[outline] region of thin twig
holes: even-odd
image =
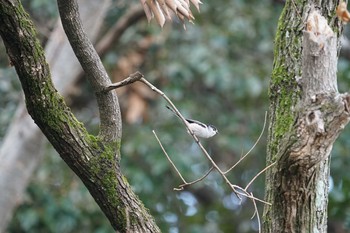
[[[251,217],[253,218],[255,214],[257,216],[258,226],[259,227],[258,232],[261,233],[261,225],[260,218],[257,206],[255,200],[256,199],[252,199],[252,200],[254,207],[255,211],[253,216]],[[251,191],[250,195],[253,196],[253,194]]]
[[[198,142],[199,141],[192,131],[189,127],[189,125],[185,118],[182,115],[176,107],[168,97],[162,91],[157,88],[152,84],[145,79],[146,78],[141,78],[140,81],[142,82],[149,87],[150,87],[151,90],[157,93],[163,97],[173,109],[178,115],[182,121],[185,125],[187,129],[190,133],[193,137],[194,136],[196,142]]]
[[[237,196],[240,200],[240,198],[236,191],[234,187],[231,186],[231,183],[219,167],[214,161],[206,150],[200,142],[198,138],[194,135],[193,131],[189,128],[189,124],[169,98],[160,90],[153,85],[144,78],[141,78],[140,81],[147,85],[149,87],[154,91],[163,97],[178,115],[195,141],[201,150],[205,155],[210,162],[212,166],[216,169],[225,181]]]
[[[274,162],[272,163],[259,172],[256,176],[254,176],[252,180],[249,182],[245,188],[246,191],[249,187],[254,181],[254,180],[268,169],[272,167],[272,166],[276,164],[276,162]]]
[[[269,205],[271,205],[271,203],[265,201],[250,195],[248,192],[241,187],[237,185],[231,184],[232,188],[236,188],[242,191],[242,192],[236,190],[236,192],[237,194],[248,198],[252,200],[253,199],[262,203]]]
[[[247,154],[242,157],[236,164],[227,171],[224,173],[214,161],[206,150],[202,145],[191,129],[189,128],[189,124],[169,98],[163,92],[147,81],[141,73],[137,72],[129,76],[127,79],[115,84],[112,84],[104,90],[109,90],[117,88],[121,86],[127,85],[133,82],[138,81],[142,82],[146,85],[152,90],[162,96],[178,115],[186,127],[188,131],[195,141],[201,150],[210,162],[212,167],[204,176],[194,181],[189,183],[184,179],[179,171],[166,152],[159,139],[153,130],[153,132],[157,140],[168,160],[176,171],[182,180],[184,184],[179,186],[180,188],[174,190],[179,190],[185,186],[198,182],[202,180],[215,168],[223,178],[225,182],[232,190],[241,201],[241,196],[244,196],[252,200],[261,202],[265,204],[272,205],[265,201],[255,197],[251,195],[243,188],[239,186],[232,184],[226,176],[226,173],[233,169],[234,166],[235,166],[247,156],[255,147],[262,136],[266,125],[267,114],[265,112],[265,117],[263,129],[258,139],[251,149],[249,150]],[[269,168],[266,168],[255,177],[252,179],[254,180],[264,171]],[[246,186],[248,187],[251,185],[252,181]],[[137,76],[137,78],[131,78],[131,76]],[[241,191],[237,191],[237,189]]]
[[[219,173],[225,181],[225,182],[232,190],[241,201],[240,195],[239,197],[238,193],[235,188],[231,183],[224,173],[223,172],[214,161],[202,145],[197,138],[198,142],[197,140],[196,142],[200,148],[212,165]],[[194,135],[191,136],[195,137]]]
[[[188,183],[183,177],[175,165],[172,161],[167,153],[164,148],[157,135],[154,130],[152,131],[158,142],[163,152],[166,156],[168,160],[175,170],[183,182],[184,184],[188,184]]]
[[[165,99],[175,112],[180,118],[201,150],[210,162],[212,166],[206,174],[200,178],[194,181],[190,182],[186,182],[186,181],[168,155],[159,139],[154,130],[152,131],[156,138],[161,148],[166,156],[168,160],[175,170],[183,182],[183,184],[179,185],[179,188],[174,188],[174,190],[179,191],[184,189],[184,187],[194,184],[201,181],[207,177],[214,168],[216,169],[225,181],[227,185],[231,188],[240,201],[242,201],[242,196],[249,198],[253,202],[254,208],[254,213],[252,218],[257,214],[257,218],[259,227],[259,233],[261,232],[261,225],[260,218],[256,202],[257,201],[267,205],[271,205],[272,204],[258,198],[254,197],[253,193],[248,193],[247,190],[257,177],[275,164],[273,163],[266,167],[255,176],[253,178],[248,184],[245,189],[237,185],[232,184],[229,180],[226,175],[229,172],[242,161],[245,157],[249,155],[251,151],[255,148],[257,144],[260,140],[265,130],[267,119],[267,111],[265,114],[263,128],[258,138],[255,143],[249,151],[242,157],[229,169],[225,172],[222,171],[214,161],[209,154],[202,145],[191,129],[189,128],[189,124],[169,98],[160,90],[153,85],[145,79],[141,73],[137,72],[134,74],[139,78],[132,78],[132,75],[125,80],[121,82],[111,85],[110,88],[109,90],[123,86],[131,83],[136,81],[140,81],[142,82]]]
[[[201,181],[207,177],[214,168],[213,165],[203,176],[191,182],[187,183],[186,183],[179,185],[179,188],[174,188],[175,191],[180,191],[184,189],[184,187],[191,185],[192,185]]]
[[[174,188],[174,190],[179,191],[183,190],[186,186],[192,185],[201,181],[208,176],[213,169],[213,167],[212,167],[201,177],[191,182],[187,182],[183,177],[180,172],[177,168],[175,164],[172,161],[170,157],[167,153],[156,133],[153,129],[152,131],[161,148],[163,152],[166,156],[168,160],[183,182],[183,184],[179,185],[179,188]]]
[[[264,122],[263,127],[260,134],[258,138],[254,144],[248,152],[242,157],[230,168],[226,171],[223,173],[226,174],[236,167],[242,160],[246,158],[255,147],[257,145],[261,138],[265,130],[267,119],[267,112],[265,112]]]
[[[215,168],[213,167],[212,167],[201,177],[193,181],[189,182],[186,181],[181,174],[179,170],[174,163],[170,158],[170,157],[166,151],[165,150],[156,133],[153,129],[152,131],[165,155],[167,158],[170,164],[172,165],[176,172],[182,180],[183,184],[179,185],[179,188],[174,188],[174,190],[179,191],[183,190],[184,188],[184,187],[197,183],[201,181],[210,174],[210,172]]]

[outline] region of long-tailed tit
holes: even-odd
[[[212,137],[218,133],[218,130],[212,125],[208,125],[198,121],[190,119],[185,119],[187,122],[189,127],[197,137],[205,138],[209,138]],[[168,109],[172,111],[175,115],[181,119],[181,118],[173,109],[168,106],[166,106]]]

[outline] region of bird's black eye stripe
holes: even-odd
[[[188,123],[191,123],[189,124],[194,123],[204,128],[206,128],[208,127],[204,124],[198,121],[197,121],[190,119],[186,119]]]
[[[216,127],[212,125],[209,125],[213,130],[218,131]]]

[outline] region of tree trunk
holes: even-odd
[[[45,59],[44,53],[37,39],[34,27],[27,13],[25,13],[19,1],[13,0],[0,0],[0,34],[4,42],[10,61],[15,67],[25,94],[28,112],[45,135],[60,155],[73,171],[79,176],[111,223],[114,228],[120,232],[160,232],[158,228],[148,211],[133,192],[121,172],[119,164],[121,155],[119,154],[121,129],[118,117],[117,100],[115,93],[109,93],[99,92],[97,98],[111,100],[102,104],[101,114],[108,111],[111,115],[101,117],[101,124],[100,137],[96,137],[88,133],[82,124],[78,122],[62,98],[57,92],[52,83],[49,67]],[[118,126],[109,130],[106,124],[111,121],[111,125]],[[108,109],[108,103],[115,103],[112,107]],[[103,77],[106,82],[107,78]]]
[[[7,132],[0,150],[0,190],[6,190],[0,197],[0,232],[4,232],[8,224],[12,217],[14,209],[22,202],[25,190],[32,177],[33,172],[41,161],[44,155],[46,141],[44,136],[34,122],[27,112],[24,101],[21,100],[13,120]],[[53,81],[56,87],[64,97],[69,97],[72,87],[76,81],[78,76],[81,72],[81,68],[77,59],[74,60],[74,54],[67,40],[64,40],[65,35],[61,24],[59,21],[51,34],[45,49],[46,56],[50,65]],[[81,15],[83,19],[93,18],[95,20],[89,20],[85,25],[88,30],[89,36],[93,41],[96,38],[100,27],[103,21],[104,16],[107,11],[110,4],[110,0],[99,1],[97,4],[95,0],[83,0],[84,4],[81,11]]]
[[[270,89],[270,125],[269,130],[267,163],[276,162],[275,166],[266,173],[266,200],[273,205],[264,207],[263,232],[327,232],[327,213],[330,154],[333,144],[340,132],[349,121],[349,94],[338,94],[336,77],[337,63],[338,37],[341,30],[335,12],[337,1],[309,1],[305,2],[287,1],[279,22],[275,45],[275,57]],[[325,20],[320,15],[326,16]],[[313,9],[319,9],[318,13]]]

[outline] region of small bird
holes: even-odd
[[[198,121],[190,119],[185,119],[188,123],[189,127],[197,137],[205,138],[209,138],[212,137],[218,133],[218,131],[215,126],[211,125],[208,125]],[[169,110],[173,112],[175,115],[181,119],[179,115],[171,108],[168,106],[166,106]]]

